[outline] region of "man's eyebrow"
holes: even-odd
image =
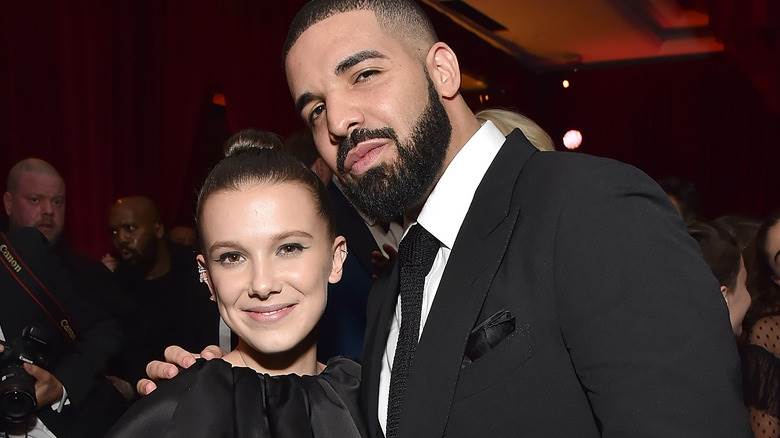
[[[317,98],[313,93],[309,92],[305,92],[300,96],[296,100],[295,105],[296,113],[300,113],[304,107]]]
[[[335,69],[335,74],[338,76],[342,74],[354,66],[368,59],[387,59],[387,56],[376,50],[364,50],[351,55],[339,62]],[[314,100],[318,99],[318,96],[310,92],[305,92],[295,100],[295,105],[296,113],[300,113],[304,107]]]
[[[348,70],[352,67],[368,59],[387,59],[387,56],[378,51],[374,50],[364,50],[351,55],[343,60],[336,66],[335,70],[335,74],[338,76],[342,74]]]

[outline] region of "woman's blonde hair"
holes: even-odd
[[[537,124],[532,120],[521,114],[503,109],[486,109],[477,113],[476,116],[480,121],[491,121],[505,136],[515,129],[520,129],[529,141],[538,149],[542,151],[554,151],[555,147],[551,137]]]

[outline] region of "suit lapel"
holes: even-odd
[[[438,437],[444,434],[468,336],[478,317],[493,277],[502,260],[519,213],[519,205],[512,198],[516,181],[525,163],[535,150],[517,130],[509,136],[480,183],[452,250],[419,344],[407,391],[406,402],[401,412],[400,437]],[[380,343],[384,347],[386,336]]]

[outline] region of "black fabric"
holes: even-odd
[[[727,312],[716,281],[677,213],[656,183],[632,166],[579,153],[537,151],[517,129],[508,137],[478,187],[452,249],[416,351],[414,369],[409,378],[400,421],[400,437],[499,437],[528,438],[669,437],[746,438],[752,436],[742,398],[740,363]],[[369,431],[375,437],[381,436],[378,414],[379,379],[398,282],[391,277],[377,281],[369,296],[368,317],[362,384]],[[515,330],[470,365],[462,366],[469,336],[477,325],[503,309],[515,317]]]
[[[516,321],[509,311],[501,310],[477,325],[468,338],[465,352],[464,361],[462,365],[464,367],[479,359],[497,346],[515,331],[516,327]]]
[[[79,336],[76,343],[65,342],[51,322],[9,276],[0,273],[0,324],[7,339],[18,337],[25,326],[34,325],[49,333],[50,345],[48,370],[64,385],[71,403],[58,413],[45,406],[37,415],[58,438],[78,437],[82,438],[101,437],[125,407],[121,396],[103,376],[109,359],[122,348],[123,336],[119,323],[84,299],[75,291],[82,286],[68,269],[42,234],[35,228],[16,228],[8,233],[8,237],[28,266],[62,304],[67,314],[71,316]]]
[[[780,418],[780,359],[770,352],[760,346],[754,345],[746,345],[742,350],[745,401],[746,405],[763,411],[776,418]]]
[[[27,265],[25,261],[19,255],[5,234],[0,231],[0,246],[2,254],[0,261],[7,272],[16,282],[19,289],[27,293],[31,300],[37,304],[40,311],[49,318],[53,326],[57,328],[66,343],[75,342],[77,337],[71,318],[60,301]]]
[[[344,356],[359,361],[362,353],[363,338],[366,325],[366,306],[368,294],[373,281],[372,276],[371,252],[379,249],[365,222],[333,181],[327,185],[329,203],[334,220],[337,234],[346,237],[348,252],[343,266],[342,277],[339,282],[328,284],[328,296],[326,308],[318,325],[319,336],[317,349],[318,359],[324,363],[331,357]]]
[[[169,271],[157,279],[145,280],[142,272],[119,268],[115,274],[123,296],[131,305],[131,309],[123,313],[123,325],[128,337],[128,345],[111,365],[121,377],[133,382],[145,376],[145,366],[149,361],[162,358],[166,346],[177,345],[189,351],[200,351],[205,345],[219,345],[219,316],[216,304],[209,300],[209,291],[206,285],[199,282],[194,250],[190,248],[169,244],[171,267]]]
[[[317,437],[360,438],[364,435],[358,404],[360,366],[346,358],[333,358],[322,373],[316,376],[299,376],[295,375],[273,376],[258,374],[248,368],[233,367],[223,360],[199,361],[171,381],[162,382],[156,391],[133,405],[107,436],[113,438],[157,437],[162,438],[294,438]]]
[[[398,436],[400,416],[407,387],[407,378],[413,366],[416,348],[420,331],[421,313],[425,278],[431,269],[440,245],[437,239],[420,225],[416,224],[411,227],[399,246],[398,258],[399,268],[399,292],[401,299],[401,322],[391,375],[389,394],[387,425],[386,429],[388,438],[394,438]]]

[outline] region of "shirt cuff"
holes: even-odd
[[[67,392],[63,385],[63,393],[61,399],[51,405],[51,409],[56,412],[60,413],[64,407],[70,404],[70,401],[67,396]]]

